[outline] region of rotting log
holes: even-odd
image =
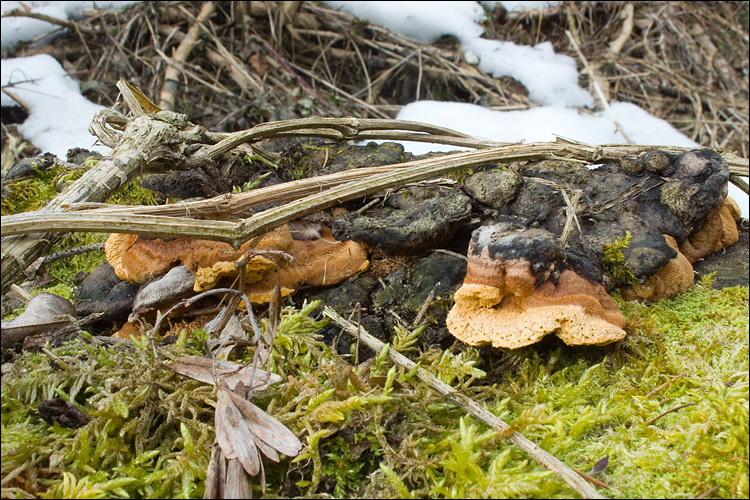
[[[198,238],[224,241],[238,247],[247,240],[301,216],[331,207],[348,200],[418,181],[429,179],[453,171],[500,161],[524,161],[540,159],[557,159],[590,163],[617,161],[622,157],[656,149],[678,154],[691,148],[623,145],[592,146],[560,138],[555,143],[503,144],[475,139],[450,129],[407,121],[351,118],[309,118],[261,124],[251,129],[230,134],[216,134],[189,123],[184,115],[160,110],[136,89],[122,81],[117,85],[136,117],[130,120],[107,111],[101,111],[91,128],[104,143],[113,148],[113,154],[98,164],[47,205],[43,210],[3,217],[2,230],[2,293],[6,291],[24,269],[60,239],[59,233],[73,231],[134,233],[149,236]],[[393,165],[370,176],[342,183],[344,174],[322,191],[312,194],[303,190],[299,199],[284,198],[288,203],[235,222],[195,219],[187,204],[174,204],[168,209],[180,208],[185,217],[167,217],[159,213],[160,208],[132,210],[128,208],[100,213],[87,210],[71,211],[82,204],[102,202],[115,190],[141,172],[168,169],[185,169],[208,165],[234,150],[268,137],[313,136],[340,141],[369,139],[418,141],[474,148],[479,150],[452,154]],[[724,154],[734,178],[748,175],[748,160],[729,153]],[[104,119],[111,127],[123,129],[123,133],[114,133],[101,124]],[[227,206],[227,200],[212,199],[204,203]],[[317,183],[323,179],[313,178],[308,182]]]
[[[42,231],[60,231],[119,232],[158,237],[177,237],[207,239],[227,242],[237,247],[251,238],[264,233],[304,215],[329,208],[349,200],[406,184],[436,177],[456,170],[475,167],[501,161],[522,161],[542,159],[562,159],[589,163],[617,161],[624,156],[658,148],[650,146],[593,146],[567,141],[559,141],[554,143],[512,144],[418,160],[380,168],[374,175],[331,186],[321,191],[300,198],[235,222],[155,215],[164,207],[154,207],[141,211],[129,209],[80,210],[76,212],[52,213],[48,211],[31,212],[6,217],[2,228],[2,235],[26,234]],[[169,207],[170,213],[181,212],[186,216],[198,213],[197,206],[188,207],[178,203]],[[657,149],[678,153],[692,149],[663,147]],[[256,190],[253,195],[265,198],[263,189],[278,190],[277,186]],[[311,185],[319,183],[321,178],[312,178],[304,180]],[[213,205],[222,200],[213,199],[203,207]],[[735,160],[735,171],[744,172]],[[210,147],[214,151],[221,148]],[[241,204],[247,210],[247,204]]]

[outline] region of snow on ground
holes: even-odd
[[[67,74],[58,61],[46,53],[24,58],[6,59],[1,61],[1,82],[3,87],[27,103],[31,108],[28,118],[18,126],[19,132],[33,144],[44,152],[51,152],[65,160],[68,149],[75,146],[98,151],[107,155],[111,150],[103,146],[92,147],[96,139],[88,131],[88,127],[95,113],[106,108],[91,102],[81,95],[79,84]],[[1,100],[2,106],[18,105],[3,91]]]
[[[480,39],[483,29],[478,23],[487,13],[477,2],[332,2],[328,5],[350,12],[360,18],[381,25],[395,33],[429,43],[445,34],[457,36],[468,59],[475,58],[480,70],[495,77],[510,76],[528,88],[530,99],[541,105],[527,110],[495,111],[471,104],[425,101],[411,103],[402,109],[397,118],[446,126],[471,135],[499,142],[531,142],[550,141],[559,136],[591,144],[626,143],[604,111],[593,111],[594,100],[590,93],[578,85],[577,61],[567,56],[556,54],[548,42],[529,47],[502,41]],[[88,133],[88,126],[95,112],[103,108],[88,101],[82,96],[78,85],[51,56],[39,55],[34,57],[3,60],[0,78],[3,86],[15,84],[9,89],[33,107],[29,118],[19,128],[26,138],[44,151],[49,151],[63,158],[69,147],[91,148],[95,138]],[[698,145],[666,122],[654,117],[635,105],[613,101],[609,105],[619,124],[634,143],[693,147]],[[45,22],[23,18],[2,18],[2,48],[21,40],[31,40],[47,32],[60,29]],[[33,10],[63,19],[79,16],[95,2],[52,2],[31,1],[22,3]],[[730,183],[730,195],[740,203],[743,217],[750,216],[749,197]],[[556,2],[501,2],[509,10],[538,9],[540,4],[552,4]],[[441,151],[449,148],[409,142],[407,149],[418,154],[428,150]],[[23,7],[20,2],[2,1],[1,12]],[[99,8],[124,5],[132,2],[96,2]],[[7,95],[2,94],[2,106],[14,105]],[[496,2],[481,2],[491,10]],[[580,111],[578,107],[588,107],[591,111]]]
[[[590,144],[610,144],[625,143],[624,139],[603,111],[590,114],[562,106],[545,106],[522,110],[498,112],[473,104],[427,101],[420,101],[404,106],[398,115],[399,119],[424,122],[454,129],[478,138],[501,142],[552,142],[559,136]],[[614,103],[611,108],[617,120],[629,125],[639,125],[623,128],[626,134],[637,144],[667,144],[691,148],[697,144],[675,130],[668,122],[654,117],[632,103]],[[431,151],[448,151],[457,150],[455,146],[434,145],[423,143],[408,143],[408,148],[412,153],[421,154]],[[655,136],[661,142],[654,142]]]
[[[0,12],[5,13],[14,9],[30,9],[34,12],[64,20],[80,18],[84,12],[91,10],[96,6],[101,9],[124,6],[135,2],[131,1],[27,1],[22,2],[14,1],[0,1]],[[61,30],[59,26],[54,26],[44,21],[23,17],[5,17],[0,20],[1,34],[0,38],[3,49],[20,41],[30,41],[43,34]]]
[[[476,137],[499,142],[531,142],[550,141],[559,136],[591,144],[626,143],[605,111],[589,114],[576,108],[581,107],[593,108],[594,101],[589,92],[579,86],[576,61],[567,56],[555,54],[551,44],[546,42],[530,47],[507,42],[479,38],[483,31],[478,23],[485,14],[478,4],[471,2],[407,2],[327,1],[328,5],[385,27],[397,34],[428,43],[445,34],[457,36],[465,54],[470,53],[477,58],[479,70],[494,77],[509,76],[523,84],[529,92],[529,99],[541,105],[527,110],[496,111],[470,104],[428,101],[415,102],[404,106],[396,118],[445,126]],[[611,101],[609,105],[616,119],[634,144],[692,147],[700,146],[666,122],[653,116],[633,104]],[[750,203],[746,194],[730,183],[728,192],[740,205],[743,218],[750,215]],[[404,142],[406,150],[419,154],[429,151],[448,151],[457,148]],[[501,2],[509,11],[524,8],[538,9],[540,2]],[[497,2],[482,2],[489,9]]]

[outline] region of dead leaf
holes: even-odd
[[[240,413],[246,419],[251,433],[266,444],[286,456],[293,457],[297,455],[303,446],[295,434],[273,417],[252,403],[233,392],[227,391],[229,396],[232,400]],[[274,457],[267,454],[268,458],[278,462],[278,456]]]
[[[228,460],[226,466],[226,472],[223,493],[223,498],[247,499],[252,498],[252,483],[250,478],[238,460]],[[265,484],[264,471],[261,465],[261,475],[260,482],[264,494],[265,492]]]
[[[608,455],[596,462],[592,468],[587,474],[594,475],[603,472],[607,469],[608,465],[608,460],[609,458]]]
[[[262,78],[264,77],[270,66],[262,55],[258,53],[253,53],[248,59],[248,63],[254,70],[259,77]]]
[[[218,359],[227,359],[234,348],[239,345],[245,345],[249,344],[247,336],[236,314],[232,314],[219,336],[217,340],[208,340],[209,349],[214,352],[214,356]],[[210,332],[210,325],[215,320],[213,320],[206,325],[206,330]]]
[[[208,384],[217,385],[217,379],[223,380],[230,390],[234,390],[241,381],[245,386],[250,387],[254,390],[263,390],[272,384],[279,383],[282,379],[279,375],[256,369],[254,380],[252,376],[252,367],[231,362],[215,360],[196,356],[184,356],[176,360],[171,366],[173,371]]]
[[[238,459],[247,473],[252,476],[257,475],[262,465],[253,436],[248,425],[230,397],[232,393],[228,388],[220,386],[218,390],[216,411],[215,418],[216,438],[226,459]]]

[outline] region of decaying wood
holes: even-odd
[[[347,201],[408,183],[432,178],[457,170],[498,162],[523,161],[549,158],[581,161],[589,163],[616,161],[624,156],[655,149],[679,153],[690,148],[631,146],[619,145],[593,146],[567,141],[560,141],[553,143],[514,144],[452,154],[384,167],[371,176],[331,186],[327,189],[261,212],[236,222],[153,215],[142,213],[158,211],[159,206],[136,211],[129,209],[82,210],[75,212],[51,213],[47,210],[14,215],[4,218],[2,236],[16,235],[47,231],[121,232],[158,237],[182,237],[223,241],[238,247],[246,241],[302,216],[332,207]],[[186,216],[201,213],[197,206],[177,203],[168,207],[172,214],[179,211]],[[201,204],[200,208],[231,204],[234,195],[227,195]],[[329,181],[333,175],[319,178],[311,178],[296,184],[320,189],[320,178]],[[284,187],[271,186],[252,193],[261,200],[266,200],[266,189],[276,192]],[[241,203],[242,210],[246,210],[250,204]]]
[[[39,214],[59,212],[71,204],[80,202],[103,201],[116,189],[128,182],[148,160],[146,154],[150,149],[175,140],[174,134],[177,130],[181,131],[187,122],[184,115],[168,112],[163,112],[158,114],[139,117],[132,120],[127,125],[121,141],[114,149],[112,156],[100,162],[49,203]],[[17,276],[32,262],[42,255],[62,237],[59,233],[47,233],[30,236],[18,236],[2,239],[2,288],[3,294]]]
[[[127,120],[108,111],[100,112],[90,128],[106,144],[114,148],[112,155],[99,163],[41,210],[4,217],[2,228],[2,293],[6,290],[29,264],[45,253],[60,237],[60,233],[73,231],[134,233],[147,236],[196,238],[224,241],[238,247],[247,240],[307,214],[316,212],[355,198],[455,171],[501,161],[523,161],[549,158],[593,163],[618,160],[624,156],[655,149],[678,153],[688,148],[623,145],[592,146],[562,139],[552,143],[520,144],[504,144],[479,140],[449,129],[413,122],[383,119],[333,118],[308,118],[261,124],[248,130],[230,134],[215,134],[188,122],[184,115],[158,109],[141,93],[122,80],[117,85],[136,118]],[[438,143],[480,149],[398,164],[364,173],[367,177],[356,179],[362,172],[308,179],[295,185],[285,184],[270,191],[258,190],[248,196],[257,204],[260,197],[283,190],[287,192],[272,201],[294,200],[235,222],[196,219],[207,206],[211,210],[232,205],[232,194],[190,206],[181,202],[165,208],[127,209],[97,212],[89,210],[69,211],[78,204],[103,201],[115,190],[141,172],[168,168],[185,169],[215,162],[236,148],[245,148],[262,139],[289,136],[315,136],[341,141],[352,140],[393,139]],[[732,174],[748,175],[748,160],[725,153]],[[181,213],[181,218],[159,215],[161,210]],[[245,211],[249,205],[246,199],[235,205]]]
[[[605,498],[573,470],[554,456],[542,449],[518,432],[513,431],[512,427],[470,398],[458,392],[450,386],[421,368],[417,368],[417,377],[421,380],[428,383],[430,387],[465,409],[475,417],[494,429],[528,454],[544,467],[556,474],[584,498]],[[368,333],[362,328],[346,320],[330,307],[326,306],[323,314],[348,333],[363,342],[377,353],[386,348],[385,344]],[[388,355],[390,360],[409,371],[414,369],[416,364],[403,355],[389,348]]]

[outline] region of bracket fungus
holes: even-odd
[[[663,267],[653,275],[642,283],[636,283],[622,290],[622,296],[627,300],[632,300],[638,298],[653,302],[665,298],[670,298],[687,290],[694,282],[694,271],[690,261],[679,251],[676,240],[665,233],[664,237],[668,245],[676,251],[676,255]]]
[[[167,273],[173,266],[184,265],[195,273],[200,268],[210,267],[219,262],[237,261],[251,248],[253,240],[248,241],[236,251],[227,243],[206,240],[180,239],[165,240],[158,238],[147,238],[132,234],[113,234],[108,237],[105,246],[106,257],[120,279],[138,283],[144,283],[155,277]],[[291,245],[292,235],[282,227],[263,236],[256,248],[260,250],[272,249],[284,251]]]
[[[730,198],[726,198],[723,204],[714,208],[706,217],[706,221],[700,229],[685,240],[679,247],[680,252],[684,254],[688,261],[693,263],[712,253],[734,244],[740,239],[736,221],[742,216],[738,203]]]
[[[319,239],[294,239],[285,252],[292,256],[294,260],[282,262],[259,281],[248,286],[246,290],[250,303],[265,303],[270,301],[274,287],[279,284],[282,296],[286,296],[301,286],[324,286],[336,284],[367,268],[369,264],[366,246],[353,241],[339,242],[333,236],[329,227],[321,226]]]
[[[500,223],[495,225],[481,227],[473,232],[469,247],[467,273],[463,286],[454,294],[455,304],[446,318],[448,329],[456,338],[473,345],[490,343],[494,346],[515,349],[538,342],[546,335],[554,333],[569,345],[604,345],[624,338],[626,319],[601,285],[583,277],[585,273],[582,268],[576,269],[576,258],[565,253],[556,236],[544,229],[520,229],[513,223]]]
[[[368,267],[369,263],[365,246],[352,241],[340,242],[332,236],[330,228],[321,225],[319,237],[311,239],[295,239],[288,226],[284,225],[264,235],[254,247],[252,239],[235,252],[229,244],[214,241],[183,239],[164,240],[157,238],[143,238],[136,235],[111,234],[105,245],[107,259],[121,279],[141,283],[168,272],[173,266],[184,265],[196,276],[194,291],[203,291],[213,288],[221,278],[238,276],[240,267],[238,263],[251,251],[259,253],[250,257],[246,266],[246,293],[252,303],[268,303],[275,285],[279,285],[284,296],[303,285],[320,286],[335,284]],[[281,255],[292,257],[275,259],[272,255]]]

